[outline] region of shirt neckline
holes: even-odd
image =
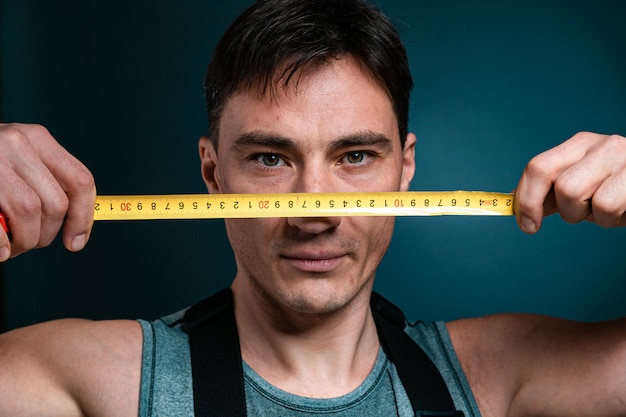
[[[330,398],[312,398],[296,395],[280,389],[271,384],[264,379],[243,360],[244,381],[250,386],[249,387],[268,400],[280,406],[298,411],[311,412],[334,412],[346,410],[357,405],[366,399],[376,388],[384,378],[389,365],[389,361],[382,349],[379,350],[376,361],[372,369],[362,384],[349,393],[338,397]]]

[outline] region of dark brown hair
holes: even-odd
[[[356,58],[387,91],[397,118],[400,138],[403,146],[408,130],[408,116],[410,95],[413,84],[405,49],[396,30],[386,16],[375,6],[363,0],[261,0],[242,13],[229,27],[217,45],[207,71],[204,86],[209,122],[210,135],[217,149],[219,132],[219,122],[226,102],[237,91],[258,88],[261,93],[273,94],[279,85],[285,85],[304,72],[315,69],[331,60],[349,56]]]

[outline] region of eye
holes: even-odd
[[[281,156],[277,154],[271,153],[262,153],[254,156],[253,159],[265,166],[272,167],[280,166],[284,162]]]
[[[351,163],[359,163],[363,161],[364,157],[364,156],[363,152],[358,151],[354,151],[347,154],[346,157],[347,161]]]
[[[368,158],[370,156],[372,156],[368,153],[363,151],[349,151],[344,157],[344,159],[347,163],[352,164],[361,164],[365,162]]]

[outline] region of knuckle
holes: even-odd
[[[27,126],[30,133],[34,136],[41,138],[50,138],[52,137],[49,131],[45,126],[38,124],[32,124]]]
[[[540,154],[532,158],[528,163],[526,167],[526,170],[529,176],[536,178],[544,178],[550,176],[552,169],[552,165],[548,156],[544,153],[545,154]]]
[[[623,137],[619,135],[614,134],[606,137],[605,142],[606,146],[610,149],[609,150],[617,152],[626,150],[626,138]]]
[[[64,217],[68,209],[69,205],[69,200],[66,194],[60,191],[54,194],[47,203],[45,210],[47,214],[54,218],[60,218]]]
[[[580,185],[573,176],[563,175],[556,179],[553,186],[555,193],[561,200],[569,201],[573,201],[578,200],[580,192]]]
[[[594,196],[592,203],[593,212],[597,224],[603,227],[612,227],[620,224],[624,213],[624,208],[617,199],[603,196],[598,197]]]
[[[74,175],[72,179],[72,189],[78,192],[82,193],[86,192],[95,191],[95,180],[92,173],[81,163],[77,162],[75,169]]]
[[[531,213],[536,210],[536,208],[534,204],[530,201],[528,199],[516,198],[516,212],[521,213]]]
[[[4,142],[8,142],[17,143],[21,142],[26,139],[26,135],[20,130],[17,124],[9,124],[1,126],[1,137]]]
[[[589,138],[590,137],[594,135],[594,134],[588,131],[580,131],[575,134],[572,137],[573,140],[588,140]]]
[[[24,141],[31,137],[51,138],[52,137],[49,131],[45,126],[38,124],[28,124],[10,123],[0,126],[0,130],[2,134],[3,139],[11,141]]]
[[[0,126],[0,141],[2,142],[4,150],[10,154],[12,150],[13,155],[27,154],[31,153],[36,148],[35,143],[40,141],[55,142],[54,139],[46,127],[38,124],[23,124],[13,123]]]
[[[24,193],[21,197],[19,201],[16,202],[16,206],[15,210],[23,217],[28,218],[32,218],[39,217],[41,213],[41,202],[39,198],[33,193]]]

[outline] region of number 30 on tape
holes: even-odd
[[[427,216],[450,215],[513,215],[514,195],[505,193],[470,191],[415,192],[400,192],[304,193],[272,194],[190,194],[168,195],[97,196],[95,208],[95,220],[126,220],[220,218],[309,217],[348,216]]]

